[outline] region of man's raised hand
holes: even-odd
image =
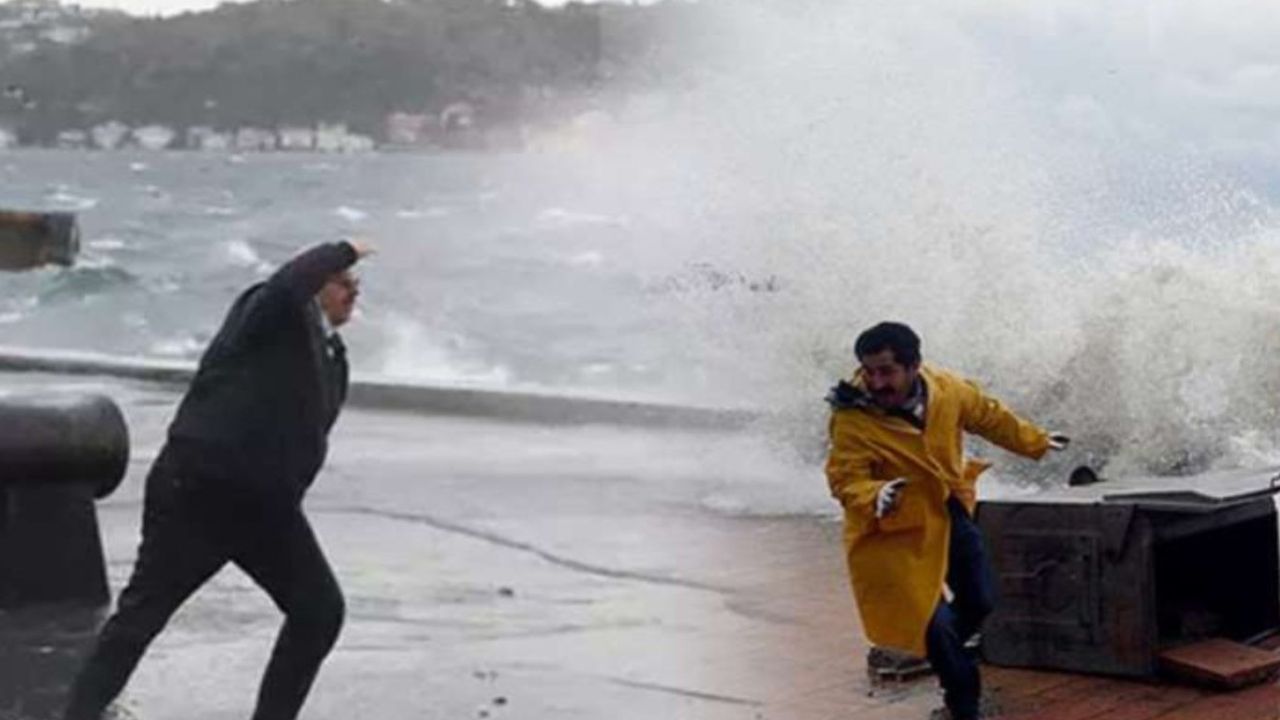
[[[347,238],[346,241],[352,248],[355,252],[358,260],[363,259],[375,253],[375,249],[368,239],[364,238]]]

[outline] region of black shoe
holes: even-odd
[[[984,695],[980,700],[979,705],[979,709],[976,719],[981,720],[987,718],[997,718],[1000,714],[998,706],[989,696]],[[948,708],[943,707],[933,709],[930,715],[930,720],[954,720],[953,716]]]
[[[883,680],[906,680],[925,675],[933,671],[926,659],[883,648],[873,647],[868,653],[866,662],[869,675],[874,679]]]

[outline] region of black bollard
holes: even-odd
[[[10,609],[37,604],[56,603],[104,604],[110,599],[93,501],[112,492],[124,477],[128,459],[128,432],[121,412],[111,400],[100,396],[68,398],[0,398],[0,608]]]
[[[80,233],[74,214],[58,212],[35,213],[31,212],[0,211],[0,270],[27,270],[48,264],[71,265],[79,251]]]
[[[72,680],[93,643],[110,598],[93,500],[111,493],[124,478],[129,452],[128,432],[122,414],[113,402],[102,396],[57,397],[0,397],[0,719],[56,720]]]

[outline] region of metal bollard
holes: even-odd
[[[94,501],[111,493],[124,478],[130,443],[124,418],[115,403],[103,396],[0,396],[0,719],[57,720],[71,681],[92,646],[110,598]]]
[[[110,600],[103,555],[93,501],[111,493],[122,481],[127,466],[129,445],[127,428],[119,408],[105,396],[73,397],[0,397],[0,608],[7,609],[50,603],[104,604]]]
[[[35,213],[0,210],[0,270],[26,270],[49,264],[68,266],[73,263],[79,250],[80,234],[75,215],[70,213],[56,212]]]

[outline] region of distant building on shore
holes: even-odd
[[[279,150],[294,151],[305,151],[314,149],[316,142],[315,132],[311,127],[297,126],[281,126],[277,131],[279,140],[278,145]]]
[[[40,29],[39,34],[40,38],[54,43],[66,45],[82,42],[90,36],[90,28],[86,25],[70,25],[56,24]]]
[[[183,145],[188,149],[200,151],[223,151],[230,148],[232,139],[230,134],[217,131],[209,126],[192,126],[186,129]]]
[[[440,112],[392,112],[384,118],[383,131],[385,142],[352,130],[343,122],[320,122],[312,126],[299,124],[270,127],[246,126],[218,129],[210,124],[176,128],[159,122],[133,127],[118,120],[106,120],[87,130],[69,128],[55,134],[52,145],[65,149],[92,148],[106,150],[133,148],[154,151],[173,148],[207,152],[274,152],[366,153],[378,150],[519,148],[526,146],[526,128],[522,126],[494,126],[481,122],[478,108],[467,101],[447,104]],[[11,147],[18,144],[18,133],[11,130],[0,141]]]
[[[439,115],[439,127],[444,133],[470,131],[475,127],[477,116],[476,108],[470,102],[460,101],[449,104]]]
[[[418,147],[429,144],[438,127],[436,116],[422,113],[395,112],[388,115],[385,121],[385,132],[388,144],[395,147],[404,148]]]
[[[111,120],[94,126],[90,131],[94,147],[105,150],[113,150],[119,148],[130,135],[130,127],[122,122]]]
[[[135,128],[133,132],[133,139],[139,147],[146,150],[162,150],[168,148],[176,136],[175,131],[165,125],[154,124]]]
[[[347,126],[343,124],[333,124],[321,123],[316,126],[314,137],[316,150],[324,152],[340,152],[343,148],[343,139],[347,134]]]
[[[338,153],[365,152],[374,149],[375,144],[372,138],[362,135],[350,132],[347,126],[341,123],[335,124],[321,123],[316,126],[314,137],[315,141],[314,149],[321,152]]]
[[[268,152],[276,150],[279,146],[279,139],[276,133],[270,129],[254,127],[241,127],[234,134],[234,146],[237,151]]]
[[[353,133],[349,133],[342,139],[342,152],[351,153],[357,153],[370,152],[376,149],[377,145],[373,138],[364,135]]]
[[[68,129],[60,131],[57,135],[56,140],[57,147],[64,149],[83,149],[87,147],[89,143],[89,135],[86,131],[78,129]]]
[[[91,35],[89,20],[98,11],[84,8],[74,4],[63,4],[55,0],[11,0],[0,3],[0,59],[18,56],[34,52],[44,44],[70,45],[82,42]]]

